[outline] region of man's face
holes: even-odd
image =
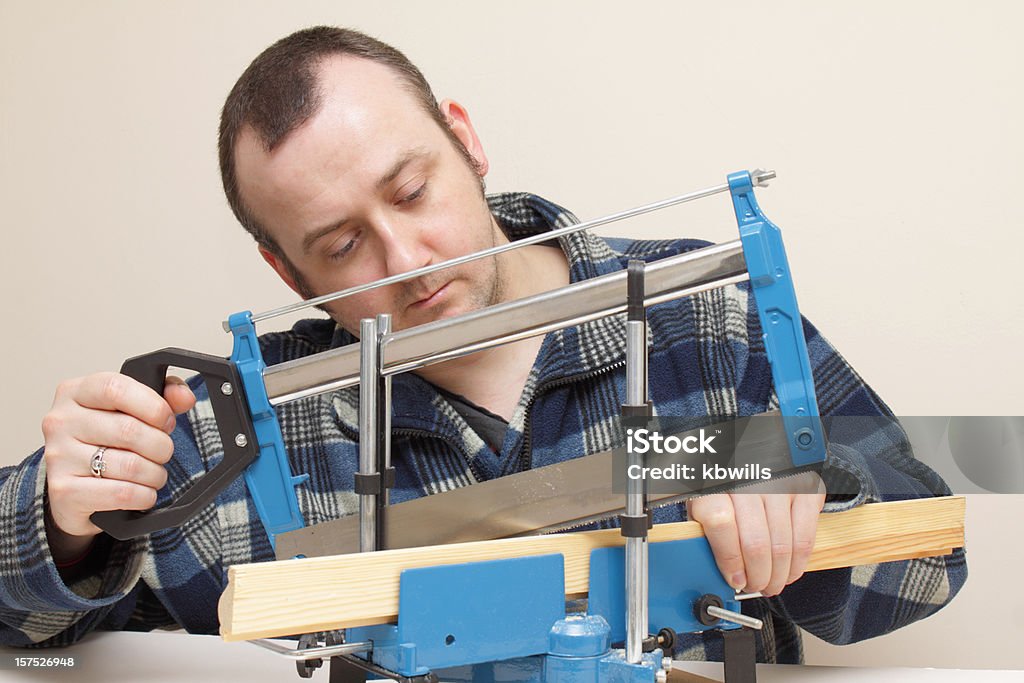
[[[319,72],[323,98],[320,110],[268,154],[252,129],[244,129],[234,150],[242,198],[258,222],[266,229],[302,280],[298,283],[281,258],[264,250],[264,257],[293,289],[305,294],[319,295],[359,285],[487,248],[507,241],[495,223],[484,200],[478,174],[392,71],[382,65],[353,57],[325,59]],[[390,312],[393,329],[402,329],[502,301],[502,280],[497,259],[489,258],[327,304],[330,315],[348,331],[358,334],[359,319]],[[486,160],[468,118],[458,105],[445,102],[441,108],[453,118],[452,130],[486,172]]]

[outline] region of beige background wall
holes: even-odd
[[[4,241],[0,286],[5,391],[0,395],[5,441],[0,463],[16,463],[42,442],[38,425],[61,378],[114,367],[129,356],[171,344],[225,355],[231,350],[219,322],[232,310],[270,308],[292,300],[235,223],[221,196],[214,148],[219,106],[234,80],[261,48],[294,29],[323,22],[361,28],[401,47],[427,73],[439,95],[458,98],[472,114],[493,163],[488,188],[534,190],[570,207],[583,219],[718,183],[732,170],[764,166],[776,169],[780,178],[759,195],[764,210],[784,229],[803,309],[899,414],[1024,414],[1019,349],[1024,336],[1019,288],[1024,221],[1021,195],[1024,56],[1019,35],[1024,5],[1014,2],[815,2],[645,3],[626,11],[619,2],[412,3],[388,2],[0,2],[0,214]],[[1023,563],[1022,497],[974,496],[970,502],[971,580],[961,597],[943,614],[892,636],[844,650],[809,642],[808,661],[895,665],[1024,668],[1023,599],[1015,592]],[[617,234],[731,239],[736,232],[727,198],[719,197],[608,230]]]

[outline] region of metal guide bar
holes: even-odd
[[[251,315],[252,324],[258,322],[330,302],[377,288],[408,280],[473,261],[531,245],[548,241],[584,230],[608,224],[717,194],[730,191],[730,184],[726,183],[673,197],[529,237],[403,273],[372,282]],[[777,174],[771,170],[756,169],[750,173],[752,184],[756,187],[766,186],[767,182],[775,178]],[[226,320],[223,325],[225,331],[230,333],[230,324]]]
[[[647,313],[641,304],[645,298],[645,264],[641,261],[630,261],[627,272],[626,373],[626,407],[634,410],[647,407],[648,397]],[[642,657],[644,640],[648,633],[648,599],[649,595],[648,576],[649,549],[645,529],[642,536],[634,532],[628,533],[625,543],[626,657],[627,664],[640,664]],[[623,527],[627,519],[635,520],[646,517],[645,482],[631,478],[627,480],[625,499],[626,515],[623,519]],[[644,459],[641,454],[630,452],[628,456],[630,466],[642,466]]]
[[[378,426],[378,374],[379,370],[378,321],[375,317],[361,320],[360,334],[365,343],[359,344],[360,358],[360,381],[361,391],[359,403],[359,429],[362,437],[359,443],[359,473],[364,476],[376,474],[381,476],[377,470]],[[375,494],[359,493],[360,552],[370,552],[376,550],[377,507]]]
[[[385,338],[382,374],[390,376],[466,355],[484,349],[579,324],[626,311],[626,274],[624,270],[529,297],[489,307],[464,315],[429,323],[390,334]],[[645,305],[649,306],[748,279],[741,241],[736,240],[647,263]],[[359,384],[360,351],[358,343],[347,346],[272,366],[264,371],[264,382],[271,405],[278,405],[310,396]]]

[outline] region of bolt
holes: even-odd
[[[762,187],[768,185],[768,181],[776,178],[776,172],[772,170],[755,169],[751,174],[754,187],[755,186]]]
[[[230,396],[233,392],[233,388],[230,382],[224,382],[221,386],[221,392],[226,396]]]
[[[240,433],[236,435],[234,440],[236,445],[239,447],[245,447],[248,443],[247,439],[245,435]]]

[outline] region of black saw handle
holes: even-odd
[[[162,396],[168,367],[177,367],[195,371],[205,380],[224,451],[223,460],[189,487],[175,500],[163,507],[145,511],[123,510],[99,511],[92,514],[90,520],[114,538],[125,540],[167,528],[179,526],[205,507],[257,457],[258,445],[240,376],[234,363],[221,357],[175,348],[166,348],[126,360],[120,369],[122,373],[148,386]]]

